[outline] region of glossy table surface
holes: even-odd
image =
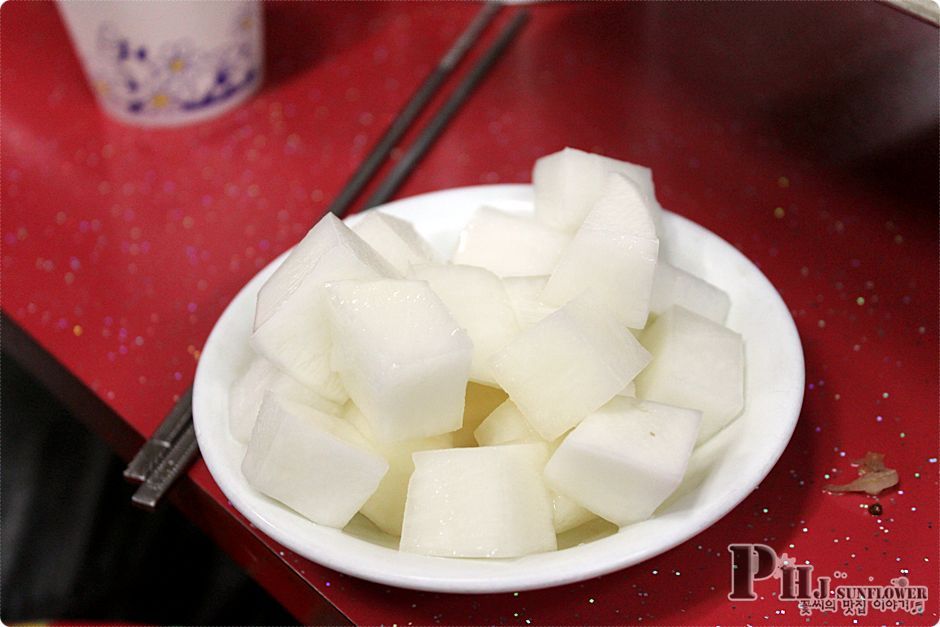
[[[195,464],[173,499],[303,622],[329,622],[337,618],[322,597],[353,622],[396,624],[804,623],[795,604],[777,599],[777,581],[757,582],[758,601],[730,602],[730,543],[762,543],[815,566],[817,575],[845,572],[844,583],[884,585],[902,575],[931,591],[924,616],[872,610],[858,624],[933,624],[938,620],[938,514],[937,28],[878,3],[594,3],[532,5],[529,24],[398,195],[480,183],[527,182],[534,158],[570,145],[652,166],[661,204],[717,232],[755,261],[783,295],[797,323],[806,356],[807,386],[801,420],[784,455],[762,485],[732,513],[692,540],[648,562],[601,578],[550,590],[498,595],[458,596],[397,590],[346,577],[293,555],[252,528],[228,505],[201,462]],[[253,274],[304,234],[430,68],[477,9],[470,3],[278,3],[267,6],[268,64],[266,84],[258,96],[219,120],[178,130],[143,131],[112,123],[98,112],[51,2],[10,2],[2,7],[2,312],[113,410],[112,435],[124,429],[134,437],[118,451],[127,456],[156,426],[193,377],[201,346],[226,303]],[[822,485],[855,477],[850,461],[870,450],[883,452],[902,481],[880,497],[882,516],[869,514],[870,496],[825,494]],[[809,621],[852,622],[844,614],[816,614]]]

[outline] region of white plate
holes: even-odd
[[[746,360],[746,405],[741,417],[695,452],[685,483],[650,519],[618,530],[608,525],[589,525],[561,537],[562,550],[515,559],[497,560],[438,558],[398,552],[392,539],[378,531],[360,515],[343,530],[321,527],[250,488],[239,469],[245,449],[228,434],[228,386],[246,369],[252,355],[248,342],[257,291],[282,261],[286,253],[256,275],[237,295],[217,322],[202,351],[196,375],[193,400],[195,428],[202,455],[215,480],[236,509],[260,529],[289,549],[327,567],[372,581],[409,588],[448,592],[499,592],[539,588],[579,581],[624,568],[666,551],[706,529],[744,499],[768,473],[788,443],[800,412],[804,383],[804,365],[799,337],[786,305],[763,274],[731,245],[702,227],[670,212],[663,217],[663,248],[670,261],[722,288],[730,295],[732,304],[727,325],[744,336]],[[451,189],[406,199],[386,205],[383,210],[407,220],[445,256],[451,255],[460,230],[478,206],[485,203],[520,212],[531,212],[531,186],[499,185]]]

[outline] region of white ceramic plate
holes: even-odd
[[[448,592],[498,592],[540,588],[582,580],[630,566],[663,552],[701,532],[741,502],[769,472],[790,439],[801,408],[804,383],[804,365],[799,337],[786,305],[764,275],[736,249],[706,229],[670,212],[663,217],[663,252],[670,261],[722,288],[730,295],[732,304],[727,325],[744,336],[746,360],[746,406],[741,416],[694,454],[685,482],[651,519],[618,530],[607,523],[584,526],[559,538],[562,550],[515,559],[493,560],[438,558],[398,552],[394,539],[381,533],[359,514],[343,531],[319,526],[250,488],[239,469],[245,448],[228,434],[228,387],[247,367],[252,355],[248,340],[258,289],[284,259],[285,253],[256,275],[237,295],[217,322],[202,351],[196,375],[193,401],[195,426],[200,448],[209,470],[234,507],[275,540],[304,557],[350,575],[399,587]],[[386,205],[382,210],[407,220],[447,258],[453,252],[460,230],[477,207],[484,203],[523,213],[532,211],[530,185],[496,185],[453,189],[418,196]]]

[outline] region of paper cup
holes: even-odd
[[[260,4],[254,0],[157,0],[153,1],[77,0],[59,0],[58,6],[93,92],[104,111],[121,121],[141,126],[175,126],[214,117],[236,106],[257,90],[261,83],[263,68],[263,16]]]

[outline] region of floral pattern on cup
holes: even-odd
[[[254,35],[258,15],[253,7],[239,14],[233,25],[231,42],[210,50],[201,50],[189,38],[164,43],[156,51],[125,38],[112,24],[104,23],[98,28],[97,45],[99,61],[93,71],[93,85],[99,97],[109,105],[131,115],[152,117],[199,111],[227,101],[236,95],[251,90],[260,79],[261,71]]]

